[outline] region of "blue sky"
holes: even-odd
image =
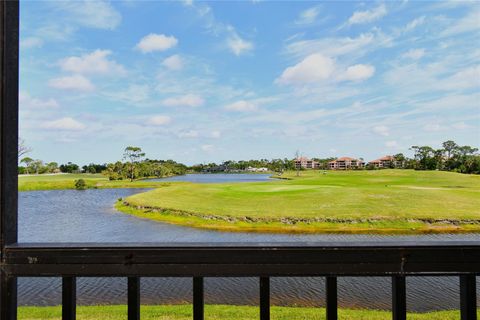
[[[30,156],[47,161],[87,163],[117,161],[126,145],[141,146],[149,158],[172,159],[189,164],[237,159],[293,157],[296,151],[311,157],[352,156],[370,160],[386,154],[409,153],[411,145],[429,145],[437,147],[447,139],[478,147],[480,142],[480,2],[307,2],[273,2],[256,0],[239,2],[155,1],[21,1],[20,46],[20,135],[33,150]]]

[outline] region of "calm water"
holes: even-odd
[[[22,192],[19,196],[19,241],[24,242],[238,242],[353,241],[405,240],[410,241],[441,240],[449,239],[462,240],[480,240],[480,235],[433,235],[409,236],[341,235],[287,235],[215,232],[176,226],[140,219],[117,212],[112,206],[118,198],[145,191],[140,189],[108,189],[79,191],[71,190]],[[443,278],[427,277],[417,278],[407,278],[408,292],[408,306],[411,311],[421,311],[445,309],[458,309],[458,280],[454,277]],[[364,307],[382,309],[390,309],[391,290],[389,278],[339,278],[339,304],[344,307]],[[324,305],[324,283],[322,278],[272,278],[272,303],[279,305],[291,305],[320,306]],[[255,278],[207,278],[205,285],[206,303],[258,304],[258,285]],[[82,304],[126,303],[126,278],[80,278],[78,285],[78,301]],[[142,278],[142,303],[168,303],[191,302],[191,279],[170,278]],[[61,279],[51,278],[21,278],[19,282],[19,304],[24,305],[53,305],[60,304],[61,296]],[[216,177],[223,182],[226,177],[236,175],[202,175],[205,182],[216,182],[211,179]],[[190,177],[197,179],[197,175],[186,175],[183,179]],[[247,177],[241,176],[242,181],[249,181]],[[255,175],[256,180],[261,175]],[[264,175],[264,181],[269,175]]]

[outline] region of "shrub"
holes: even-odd
[[[79,179],[75,181],[75,188],[78,190],[85,190],[87,187],[86,183],[84,179]]]

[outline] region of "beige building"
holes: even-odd
[[[385,156],[375,160],[369,162],[369,165],[373,165],[376,168],[384,168],[397,167],[401,167],[402,165],[403,164],[399,161],[396,161],[394,157],[392,156],[386,155],[388,156]]]
[[[316,161],[308,158],[306,157],[301,157],[294,159],[295,167],[297,169],[318,169],[319,167],[319,162]]]
[[[365,162],[361,160],[349,157],[342,157],[329,162],[329,168],[333,170],[340,170],[355,169],[362,168],[365,166]]]

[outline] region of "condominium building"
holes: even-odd
[[[294,158],[295,168],[298,169],[318,169],[319,167],[319,162],[316,161],[308,158],[306,157],[299,157],[295,159]]]
[[[329,162],[329,168],[333,170],[340,170],[355,169],[362,168],[365,166],[365,162],[362,161],[362,160],[349,157],[342,157]]]
[[[396,159],[392,156],[387,155],[378,159],[370,161],[368,165],[372,165],[376,168],[383,168],[400,167],[402,166],[402,162],[400,161],[394,160]]]

